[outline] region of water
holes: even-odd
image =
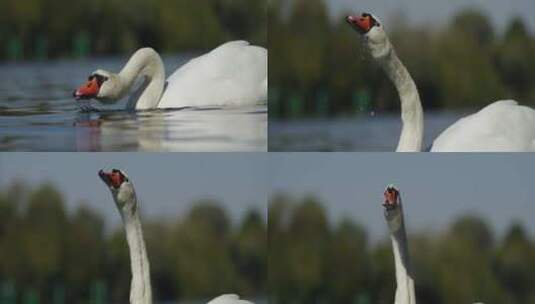
[[[360,116],[352,118],[314,119],[288,121],[269,121],[269,151],[395,151],[398,142],[401,129],[401,119],[399,114],[381,114],[372,116]],[[424,149],[428,149],[436,137],[445,129],[467,113],[439,112],[433,112],[425,111]]]
[[[112,106],[105,106],[95,102],[91,103],[98,111],[85,112],[80,110],[80,105],[72,96],[73,90],[85,82],[90,73],[98,68],[117,72],[127,60],[127,56],[82,60],[69,60],[7,64],[0,64],[0,150],[5,151],[265,151],[267,147],[267,105],[240,107],[208,108],[188,108],[173,110],[158,110],[134,112],[124,111],[126,100]],[[163,57],[167,75],[194,56],[191,53]]]

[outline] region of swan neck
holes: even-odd
[[[123,91],[130,91],[136,80],[140,76],[144,77],[143,83],[131,96],[128,102],[128,108],[138,110],[149,109],[156,108],[162,95],[165,83],[165,71],[163,63],[160,57],[156,51],[150,48],[143,48],[135,52],[120,72],[119,76],[123,84]]]
[[[132,277],[130,293],[130,304],[152,304],[152,295],[150,277],[150,268],[147,255],[145,243],[143,237],[141,221],[136,207],[134,211],[121,213],[123,219],[130,256]],[[134,202],[133,206],[137,206],[137,202]]]
[[[381,66],[395,86],[400,98],[401,107],[402,129],[400,137],[396,151],[401,152],[417,152],[421,151],[423,139],[423,129],[424,125],[422,104],[420,98],[416,85],[408,71],[398,57],[393,48],[387,55],[379,59]]]
[[[414,282],[410,264],[407,240],[403,218],[403,214],[399,213],[401,218],[396,219],[400,221],[397,225],[396,223],[397,229],[393,230],[391,228],[391,233],[390,237],[391,239],[395,263],[396,279],[397,287],[395,297],[395,304],[415,304],[416,300],[414,290]]]

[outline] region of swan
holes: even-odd
[[[388,185],[384,192],[384,199],[383,203],[384,211],[384,216],[390,233],[390,237],[392,245],[395,265],[396,281],[395,304],[415,304],[416,301],[413,274],[411,268],[408,247],[401,196],[399,190],[393,185]],[[479,301],[472,304],[484,304]]]
[[[384,214],[389,230],[394,255],[396,279],[397,288],[396,288],[394,304],[416,304],[413,275],[410,265],[408,247],[401,201],[399,191],[392,185],[388,185],[384,193]]]
[[[130,257],[132,277],[130,292],[130,304],[152,304],[152,293],[150,277],[150,268],[145,245],[142,229],[137,198],[133,184],[125,172],[118,169],[113,169],[108,172],[101,170],[98,173],[99,177],[109,189],[111,193],[116,206],[121,216],[125,230]],[[252,302],[240,299],[236,294],[225,294],[210,301],[208,304],[253,304]]]
[[[175,71],[172,75],[165,79],[165,69],[161,58],[153,48],[142,48],[136,51],[118,74],[99,69],[91,73],[86,83],[73,92],[73,96],[78,100],[83,99],[95,99],[105,104],[115,103],[130,93],[138,77],[143,78],[142,84],[132,92],[127,104],[127,110],[143,110],[161,108],[197,107],[208,106],[243,105],[255,104],[267,101],[267,50],[262,47],[250,45],[248,41],[233,41],[222,44],[208,53],[192,59]]]
[[[522,106],[513,100],[499,100],[485,107],[478,112],[462,118],[446,129],[435,139],[431,148],[431,152],[492,152],[535,151],[535,110],[526,106]],[[422,106],[416,85],[409,73],[398,57],[386,34],[383,26],[379,19],[371,14],[364,13],[360,16],[347,16],[346,21],[363,37],[364,45],[374,59],[378,62],[395,86],[400,97],[401,105],[402,129],[396,152],[417,152],[422,150],[424,119]]]

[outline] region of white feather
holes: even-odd
[[[253,304],[255,303],[249,301],[240,299],[238,295],[234,294],[224,294],[226,295],[222,295],[215,298],[206,304]]]
[[[231,105],[256,104],[267,100],[267,49],[251,45],[246,41],[231,41],[220,46],[208,53],[191,60],[176,71],[167,79],[167,87],[158,106],[162,108],[182,106]]]

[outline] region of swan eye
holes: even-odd
[[[103,82],[108,80],[108,78],[109,77],[98,74],[93,74],[89,76],[88,80],[90,81],[95,78],[96,78],[99,85],[99,86],[102,85]]]

